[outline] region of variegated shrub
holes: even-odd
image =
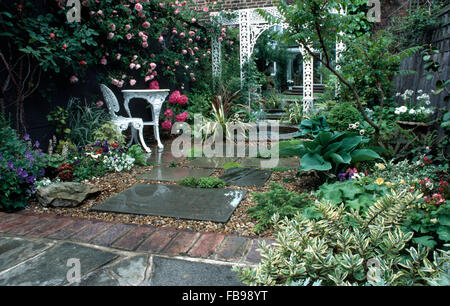
[[[443,284],[448,283],[449,261],[449,252],[433,252],[430,262],[429,249],[422,247],[406,249],[406,243],[412,239],[412,233],[404,233],[399,226],[412,205],[422,195],[403,192],[394,193],[380,199],[362,216],[355,211],[349,212],[345,210],[343,205],[339,206],[324,202],[316,202],[316,207],[324,217],[318,221],[306,219],[300,214],[291,219],[280,220],[276,214],[273,219],[277,232],[277,241],[271,246],[261,245],[262,262],[256,267],[234,268],[243,282],[250,285],[294,285],[306,279],[310,279],[315,282],[320,281],[321,285],[410,285]]]

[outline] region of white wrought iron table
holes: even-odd
[[[157,142],[158,152],[160,152],[165,148],[161,142],[159,132],[159,117],[162,106],[169,93],[170,89],[158,89],[154,90],[146,89],[138,89],[134,90],[122,90],[124,98],[124,103],[125,109],[129,117],[132,117],[129,107],[129,102],[133,99],[144,99],[151,105],[152,109],[152,121],[143,121],[144,126],[147,125],[153,125],[154,135]],[[132,139],[137,142],[138,142],[136,131],[133,127],[132,132]]]

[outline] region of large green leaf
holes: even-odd
[[[301,158],[299,171],[306,171],[313,170],[322,171],[326,171],[331,170],[332,166],[330,162],[324,160],[319,154],[315,153],[316,154],[307,153]]]
[[[360,136],[350,136],[352,137],[348,137],[344,138],[341,142],[342,143],[341,147],[343,151],[344,150],[348,152],[350,152],[354,149],[361,143],[362,139],[362,137]]]
[[[439,239],[440,239],[446,242],[450,241],[450,227],[448,226],[439,226],[439,227],[436,232],[438,235]]]
[[[354,150],[351,154],[351,160],[353,163],[356,162],[373,160],[381,158],[378,153],[370,149],[356,149],[358,150]]]
[[[435,248],[433,247],[437,244],[436,242],[433,238],[432,236],[423,236],[419,237],[416,237],[412,240],[418,244],[420,244],[430,248]]]

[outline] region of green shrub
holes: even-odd
[[[198,178],[192,177],[188,177],[179,181],[179,184],[185,186],[191,187],[193,188],[197,187],[202,188],[222,188],[226,186],[226,182],[218,178],[214,177],[206,177]]]
[[[127,154],[128,155],[135,159],[135,164],[144,166],[147,165],[147,160],[148,156],[146,152],[144,152],[140,145],[136,144],[134,144],[128,149]]]
[[[331,109],[327,115],[328,124],[332,130],[341,131],[346,131],[349,127],[350,124],[354,124],[356,122],[361,122],[361,115],[358,109],[357,109],[348,102],[343,102],[345,103],[340,103],[336,105]]]
[[[248,211],[251,217],[257,219],[257,223],[254,230],[257,234],[271,225],[271,219],[274,214],[277,213],[282,217],[292,217],[298,213],[299,213],[300,209],[312,204],[310,198],[305,194],[298,194],[298,193],[285,190],[282,185],[272,183],[270,184],[271,190],[264,193],[252,193],[252,195],[258,204],[256,206],[248,208]]]
[[[25,207],[28,203],[29,197],[33,194],[36,180],[43,176],[46,161],[46,157],[39,148],[39,144],[37,141],[32,145],[28,135],[25,135],[24,139],[20,139],[17,135],[14,129],[9,126],[8,122],[0,116],[0,210],[11,211]]]
[[[105,141],[105,140],[109,143],[117,142],[122,147],[125,143],[125,138],[119,130],[118,130],[116,125],[110,121],[108,121],[102,125],[92,133],[94,140],[99,141]]]
[[[374,203],[381,197],[385,195],[390,191],[386,184],[378,185],[370,178],[364,178],[360,180],[349,180],[342,182],[336,182],[330,184],[326,183],[320,186],[318,192],[315,194],[319,200],[327,201],[335,205],[343,203],[347,209],[354,209],[361,212],[365,212]]]
[[[417,200],[417,196],[407,193],[385,196],[370,207],[366,215],[362,216],[356,212],[346,212],[344,205],[337,206],[324,202],[314,204],[324,217],[319,221],[309,220],[300,214],[291,219],[281,219],[277,214],[273,218],[277,232],[276,243],[271,246],[261,245],[261,262],[257,267],[233,268],[238,274],[241,281],[249,285],[289,285],[308,278],[314,281],[322,281],[322,285],[429,285],[448,283],[450,261],[449,252],[433,252],[433,263],[429,259],[429,249],[421,246],[406,249],[406,245],[412,238],[412,233],[404,233],[398,224],[406,215],[411,204]],[[350,218],[353,222],[349,223]]]

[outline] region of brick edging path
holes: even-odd
[[[4,234],[34,238],[45,238],[86,243],[128,251],[145,252],[170,256],[185,256],[246,264],[255,264],[259,262],[261,257],[258,251],[260,241],[265,241],[267,245],[273,243],[273,239],[243,237],[234,235],[163,228],[147,225],[123,224],[49,214],[35,214],[25,211],[15,213],[0,213],[0,234]]]

